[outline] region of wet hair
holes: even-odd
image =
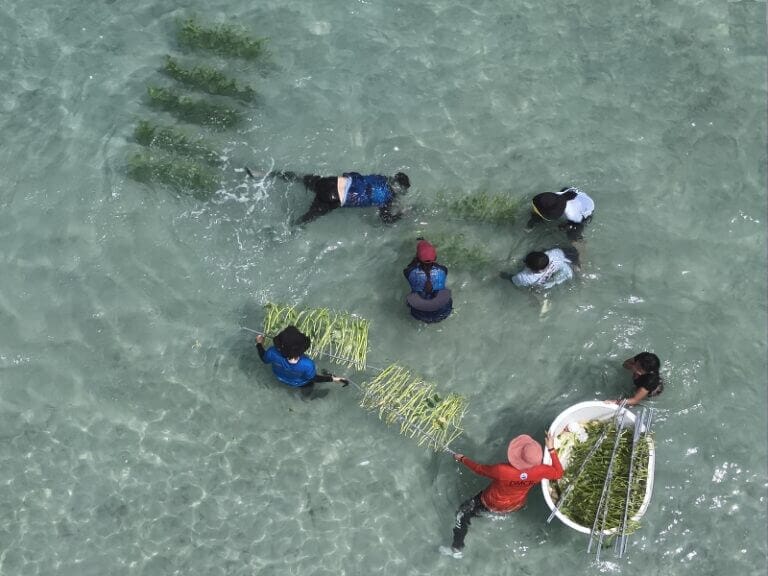
[[[565,210],[567,202],[573,199],[578,195],[574,188],[566,188],[560,193],[549,192],[538,194],[533,198],[532,203],[540,215],[547,220],[554,220],[561,217]]]
[[[426,262],[419,262],[419,268],[426,274],[426,280],[424,290],[425,294],[431,295],[434,291],[431,278],[431,271],[434,263],[432,262],[424,263]]]
[[[540,271],[544,269],[548,266],[549,262],[549,258],[546,253],[538,251],[534,251],[527,254],[524,260],[525,265],[529,268],[534,271]]]
[[[648,352],[642,352],[634,356],[634,360],[646,373],[653,374],[658,374],[660,367],[660,360],[656,354]]]
[[[394,182],[402,188],[406,190],[410,188],[410,182],[409,178],[406,174],[401,172],[397,172],[394,176]]]

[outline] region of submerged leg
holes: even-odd
[[[453,529],[453,537],[452,548],[458,551],[464,547],[464,540],[468,531],[471,522],[471,518],[478,515],[482,512],[488,510],[481,501],[480,494],[477,495],[463,503],[457,512],[455,525]]]

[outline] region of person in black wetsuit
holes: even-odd
[[[623,367],[632,372],[633,383],[635,387],[635,391],[634,395],[626,400],[627,404],[631,406],[635,405],[647,398],[653,398],[658,396],[664,391],[664,382],[660,376],[660,360],[656,354],[648,352],[642,352],[624,361]],[[612,400],[611,403],[619,403],[621,400]]]

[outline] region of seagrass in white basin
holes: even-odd
[[[549,429],[551,434],[555,435],[555,446],[564,469],[568,470],[569,464],[570,450],[562,450],[563,442],[560,436],[568,432],[575,432],[582,433],[584,425],[591,421],[612,421],[616,415],[620,406],[600,401],[589,401],[576,404],[568,408],[558,415],[552,423]],[[637,512],[631,517],[631,521],[636,522],[640,520],[648,508],[652,494],[655,463],[655,452],[652,438],[648,435],[643,437],[648,444],[647,461],[647,475],[643,500]],[[557,503],[557,494],[551,482],[545,479],[541,483],[544,498],[550,510],[554,510]],[[573,520],[559,509],[555,515],[566,525],[582,533],[591,534],[592,524],[588,526]],[[623,409],[625,413],[622,428],[634,429],[636,415],[627,409]],[[549,453],[545,450],[543,463],[550,464],[551,460]],[[613,437],[609,436],[602,444],[613,446]],[[616,533],[616,527],[604,531],[605,536]],[[568,499],[573,498],[573,492]]]

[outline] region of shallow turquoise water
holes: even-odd
[[[515,574],[616,572],[623,574],[762,574],[766,566],[766,111],[765,2],[575,3],[341,2],[183,3],[173,9],[150,3],[0,3],[2,69],[0,176],[0,511],[0,574]],[[438,555],[437,546],[449,542],[455,507],[485,484],[444,455],[432,455],[360,409],[353,389],[333,389],[322,401],[302,402],[274,382],[239,325],[259,327],[266,300],[345,309],[372,320],[370,362],[378,367],[396,359],[470,401],[465,435],[453,445],[481,462],[502,459],[507,439],[522,432],[538,434],[569,404],[629,392],[620,361],[641,349],[653,349],[663,360],[668,389],[658,401],[656,489],[644,526],[632,539],[627,561],[592,563],[583,537],[546,519],[541,491],[533,490],[527,508],[505,521],[475,520],[461,562]],[[219,132],[188,125],[227,155],[220,192],[205,202],[127,179],[126,160],[138,148],[130,136],[138,119],[174,122],[147,105],[146,85],[168,83],[158,72],[167,53],[225,67],[261,93],[239,129]],[[543,316],[537,303],[496,277],[532,249],[558,239],[544,230],[525,234],[522,221],[495,227],[446,218],[444,203],[484,189],[521,198],[567,184],[579,185],[595,198],[598,210],[586,236],[583,278],[552,295],[552,309]],[[407,171],[413,181],[408,217],[393,227],[382,226],[370,211],[338,211],[298,231],[289,224],[310,202],[300,187],[249,181],[240,169],[244,165],[326,173]],[[486,246],[494,264],[450,268],[456,311],[447,322],[426,328],[411,321],[402,302],[407,288],[400,272],[412,255],[414,237],[457,233]],[[270,66],[182,53],[174,41],[174,21],[192,13],[207,21],[237,23],[270,40]]]

